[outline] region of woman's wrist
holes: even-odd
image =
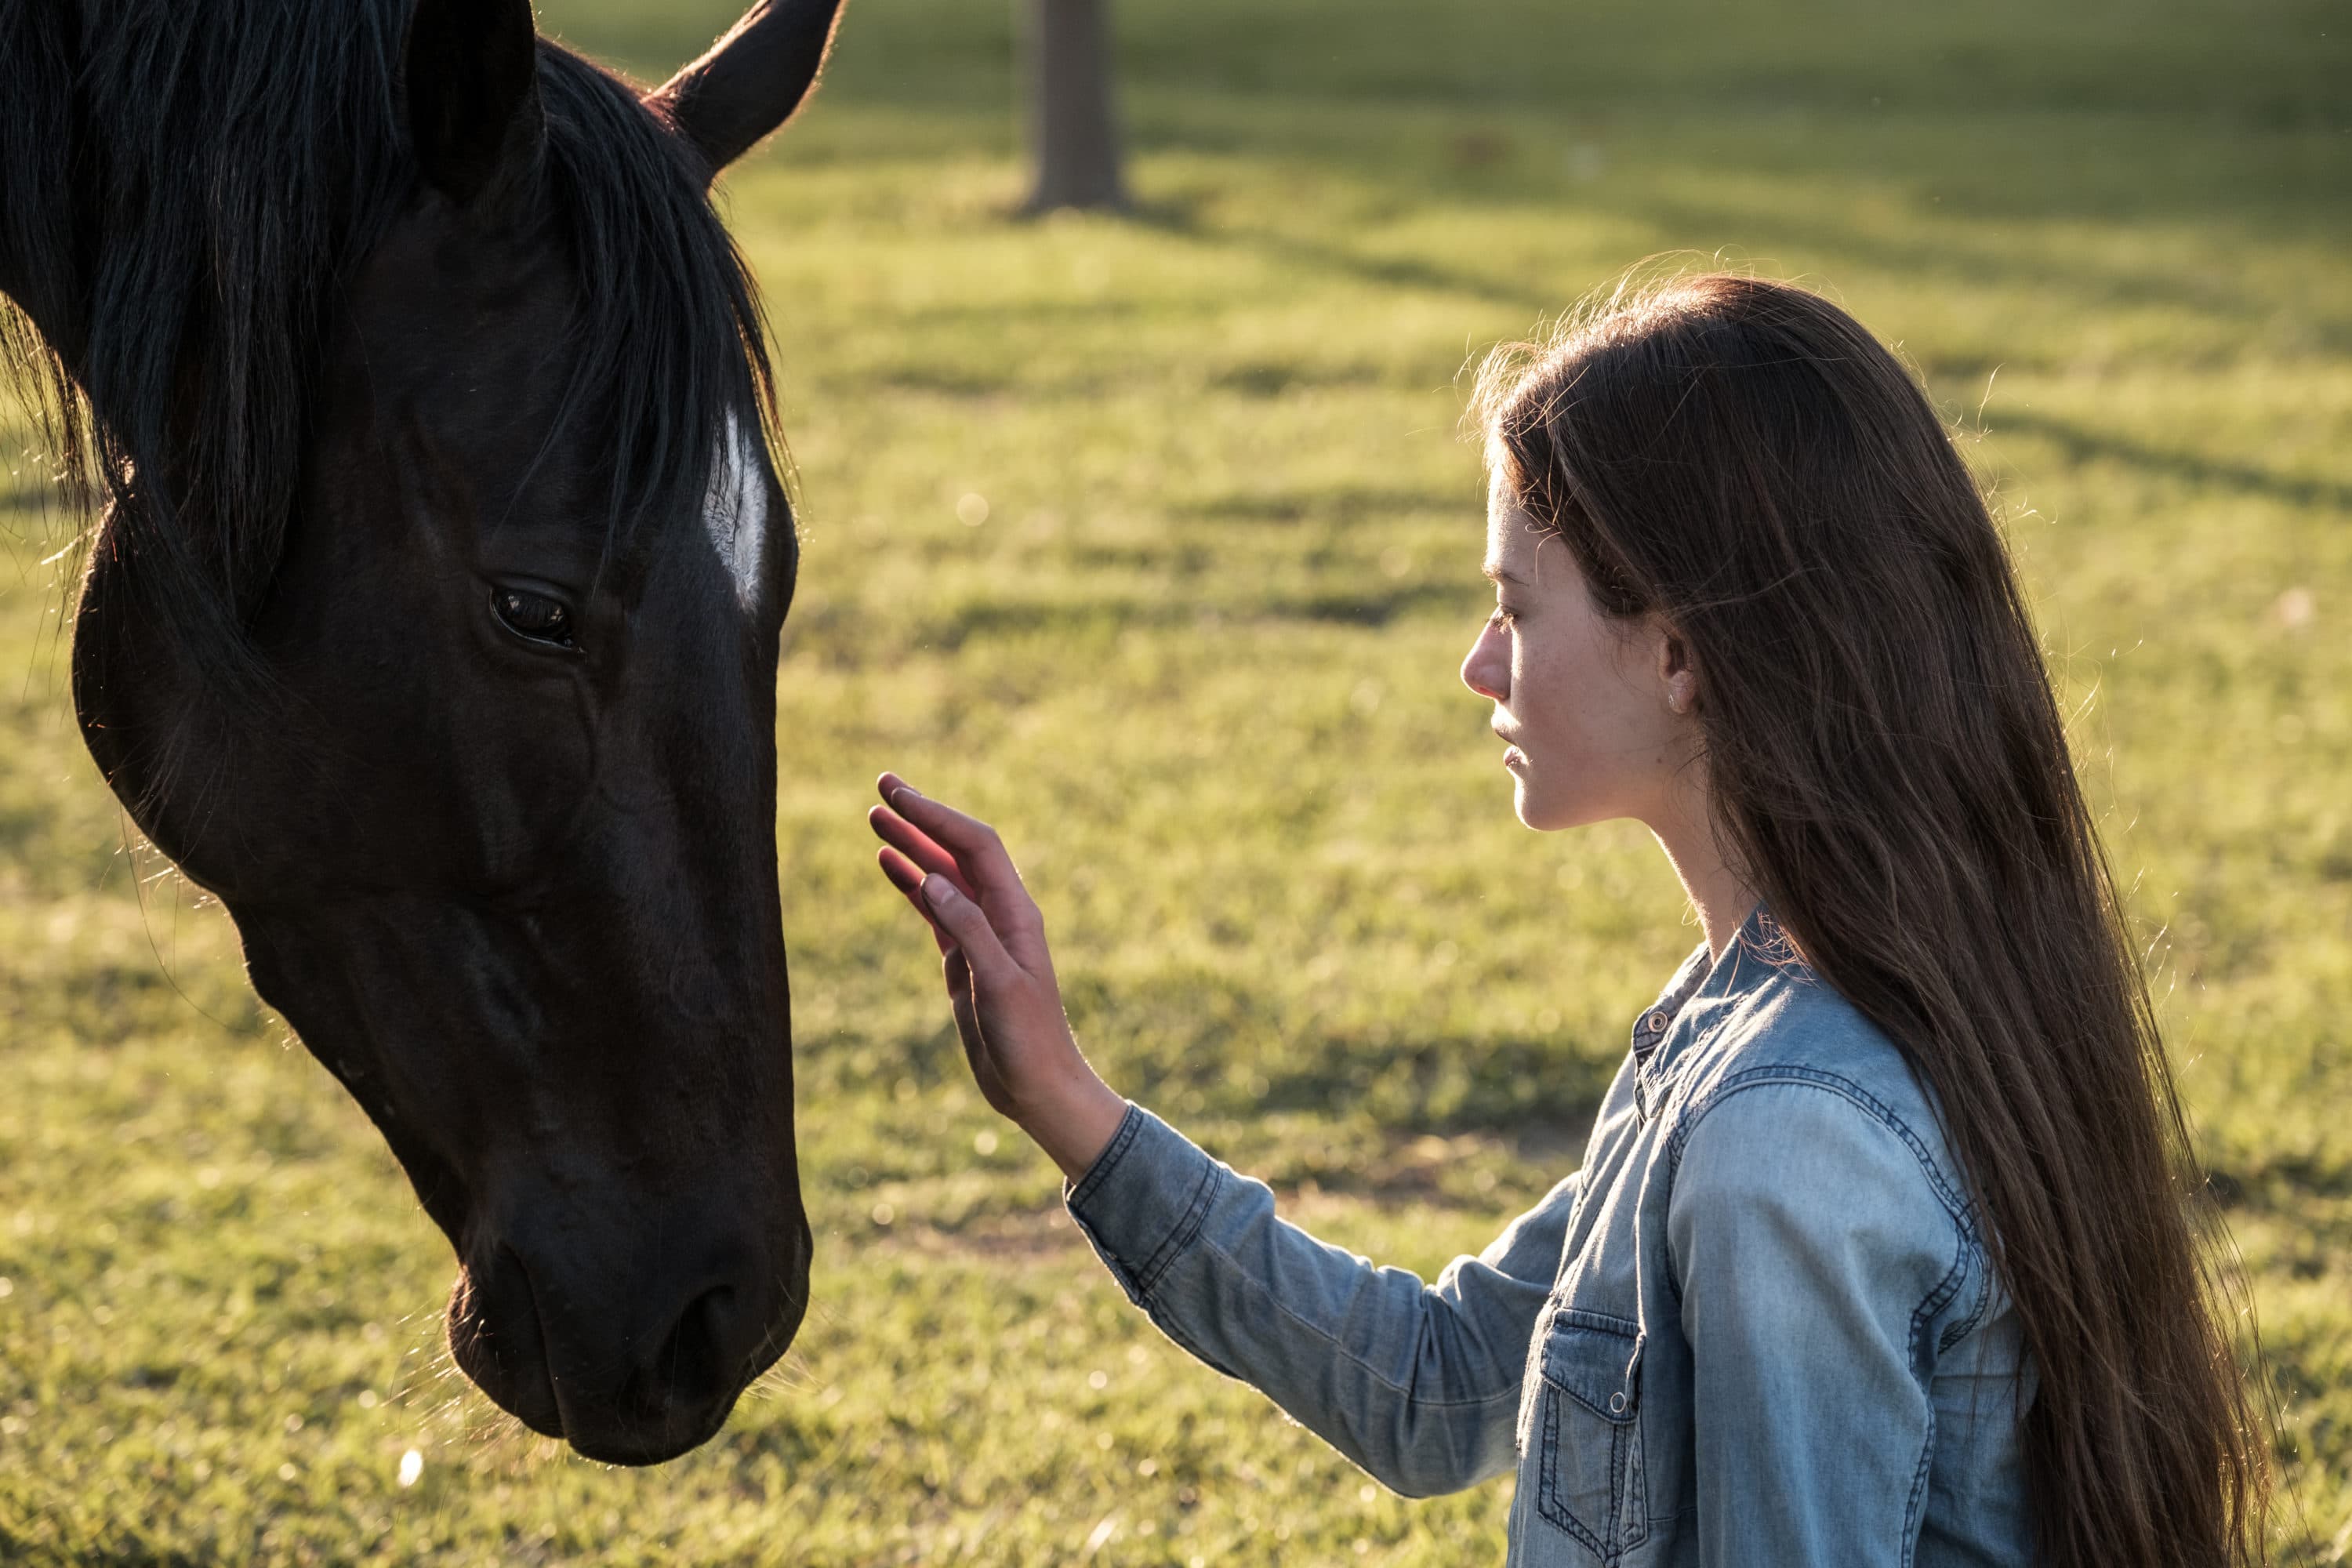
[[[1015,1120],[1028,1136],[1056,1163],[1069,1182],[1078,1182],[1090,1170],[1114,1138],[1127,1112],[1127,1101],[1081,1061],[1076,1070],[1033,1098],[1026,1096]]]

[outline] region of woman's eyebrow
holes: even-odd
[[[1528,589],[1533,585],[1508,572],[1500,563],[1490,562],[1482,565],[1482,574],[1489,580]]]

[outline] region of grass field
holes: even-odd
[[[802,124],[726,181],[722,200],[767,291],[799,479],[806,559],[781,674],[782,838],[817,1307],[787,1363],[704,1450],[650,1473],[599,1468],[520,1432],[449,1370],[438,1323],[452,1260],[370,1127],[244,987],[229,925],[135,849],[73,732],[58,634],[59,524],[37,508],[37,458],[0,466],[0,1560],[11,1563],[1458,1563],[1498,1557],[1508,1483],[1429,1503],[1391,1498],[1243,1388],[1191,1363],[1129,1308],[1060,1214],[1048,1165],[982,1110],[948,1031],[929,948],[868,868],[867,781],[886,764],[998,820],[1053,921],[1075,1021],[1107,1077],[1255,1173],[1327,1237],[1424,1271],[1471,1249],[1570,1165],[1634,1012],[1695,936],[1661,857],[1633,831],[1534,839],[1515,825],[1484,710],[1453,675],[1484,605],[1476,454],[1455,437],[1464,361],[1650,253],[1685,250],[1819,283],[1909,354],[1998,492],[2078,721],[2078,751],[2147,938],[2180,1074],[2248,1266],[2284,1409],[2284,1561],[2337,1563],[2352,1550],[2352,24],[2325,0],[1811,4],[1119,0],[1137,216],[1024,223],[1003,0],[853,0],[834,75]],[[651,77],[729,19],[734,0],[545,0],[545,27]]]

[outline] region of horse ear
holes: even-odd
[[[535,163],[544,124],[537,88],[536,34],[530,0],[417,0],[410,22],[404,66],[408,123],[425,180],[460,204],[468,205]]]
[[[842,0],[761,0],[704,55],[645,99],[646,105],[668,122],[697,150],[713,176],[793,115],[814,87],[831,46]]]

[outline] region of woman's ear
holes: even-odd
[[[1700,693],[1699,673],[1687,641],[1670,624],[1653,616],[1652,631],[1656,649],[1656,671],[1667,709],[1677,715],[1694,713],[1697,709]]]

